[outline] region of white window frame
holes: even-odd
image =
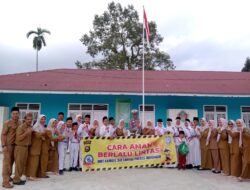
[[[33,115],[35,115],[33,114],[37,112],[37,116],[39,116],[41,112],[41,103],[36,103],[30,102],[26,103],[28,102],[16,102],[15,106],[17,106],[19,104],[27,104],[27,108],[28,109],[20,109],[20,112],[25,112],[27,114],[28,113],[32,113]],[[28,108],[29,106],[29,104],[38,104],[39,106],[39,110],[31,110]],[[37,119],[38,118],[33,118],[33,121],[36,121]],[[22,120],[25,118],[21,118],[20,116],[20,120]]]
[[[227,119],[228,117],[228,106],[227,105],[203,105],[203,115],[205,118],[205,113],[213,113],[214,114],[214,118],[215,124],[217,127],[217,122],[218,120],[217,115],[221,113],[222,114],[226,113],[225,114],[226,117],[224,118]],[[226,112],[218,112],[217,113],[216,108],[218,106],[224,106],[226,108]],[[205,111],[205,107],[207,106],[214,106],[214,108],[215,108],[213,112],[209,111]]]
[[[154,113],[154,117],[156,120],[155,114],[155,104],[144,104],[144,108],[146,106],[153,106],[154,110],[154,111],[144,111],[147,112],[153,112]],[[139,112],[139,118],[141,118],[141,112],[143,111],[140,111],[140,106],[142,106],[142,104],[139,104],[138,108]],[[153,126],[155,126],[155,120],[153,121],[152,122]],[[148,120],[145,120],[146,118],[143,119],[146,121]],[[143,122],[142,120],[141,122]],[[146,125],[146,122],[145,123]]]
[[[250,105],[243,105],[241,106],[240,107],[241,117],[243,120],[243,115],[242,108],[245,107],[250,107]],[[246,126],[250,129],[250,123],[246,123],[245,121]],[[243,112],[246,113],[250,115],[250,112]]]
[[[83,115],[84,112],[90,112],[91,117],[90,120],[90,124],[92,124],[94,119],[93,117],[94,113],[94,111],[106,111],[104,110],[94,110],[94,105],[106,105],[107,107],[107,115],[106,115],[108,118],[109,110],[109,104],[105,103],[68,103],[67,114],[68,118],[70,115],[70,113],[74,113]],[[80,110],[71,110],[69,109],[70,105],[73,105],[71,104],[80,105]],[[81,110],[81,106],[84,105],[91,105],[92,107],[92,109],[90,110]],[[102,122],[101,124],[99,120],[99,125],[102,125]],[[75,119],[74,117],[73,120]]]

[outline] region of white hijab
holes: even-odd
[[[54,118],[52,118],[51,120],[50,118],[47,129],[51,131],[52,132],[52,136],[55,134],[56,130],[56,125],[53,129],[52,125],[54,121],[55,123],[56,119]],[[61,122],[61,121],[60,120],[60,122]]]
[[[233,128],[229,130],[231,130],[233,132],[237,132],[237,129],[236,124],[234,120],[229,120],[229,122],[233,123]],[[228,143],[231,144],[232,142],[232,138],[229,134],[228,136]]]
[[[242,127],[242,130],[240,132],[239,143],[239,147],[242,148],[242,132],[243,130],[246,126],[243,119],[237,119],[236,122],[240,122]]]
[[[46,116],[42,114],[40,115],[39,115],[37,120],[33,127],[32,128],[33,131],[41,133],[44,132],[45,128],[45,126],[40,123],[40,121],[44,116],[46,119]]]
[[[78,118],[83,116],[81,114],[77,114],[75,117],[74,122],[77,122],[79,126],[81,123],[78,122]]]
[[[146,128],[154,129],[154,128],[153,124],[151,120],[147,120],[146,123],[145,129]],[[148,126],[148,122],[152,123],[151,124],[151,126]],[[162,127],[163,127],[163,126],[162,125]]]
[[[124,125],[123,132],[125,136],[129,136],[130,135],[130,131],[126,129],[126,125],[125,127]],[[118,128],[122,129],[121,128],[121,123],[124,122],[124,119],[120,119],[119,122]]]
[[[200,126],[200,131],[202,132],[209,127],[208,126],[206,119],[203,117],[199,120],[201,120],[205,122],[205,126]]]
[[[221,133],[224,129],[226,129],[228,125],[227,126],[228,123],[226,119],[222,118],[218,119],[220,120],[222,124],[223,125],[219,127],[221,127],[220,129]],[[217,137],[217,142],[219,142],[221,137],[221,134],[218,134]]]

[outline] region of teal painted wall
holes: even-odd
[[[109,104],[109,116],[115,116],[116,100],[131,100],[131,109],[138,109],[139,104],[141,104],[142,100],[140,96],[114,95],[69,95],[57,94],[59,95],[51,94],[5,94],[1,93],[0,96],[0,106],[13,107],[17,102],[22,103],[41,103],[41,113],[46,114],[48,118],[56,117],[58,112],[62,111],[67,114],[68,103],[92,103]],[[236,119],[241,117],[240,106],[250,106],[250,98],[242,98],[220,97],[200,97],[192,96],[194,97],[184,96],[149,96],[145,97],[145,104],[155,104],[155,118],[163,118],[164,122],[166,119],[166,113],[167,109],[197,109],[199,118],[203,116],[203,105],[226,105],[228,109],[228,119]]]

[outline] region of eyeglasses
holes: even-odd
[[[231,123],[227,124],[230,125],[234,125]]]

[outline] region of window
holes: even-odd
[[[209,106],[204,106],[204,116],[208,122],[208,120],[214,120],[216,122],[216,126],[218,122],[218,119],[223,118],[227,119],[227,108],[228,107],[219,105],[217,106],[213,106],[207,105]]]
[[[23,120],[25,115],[27,114],[25,113],[32,113],[33,115],[33,119],[34,123],[36,121],[38,116],[40,113],[41,105],[38,103],[16,103],[16,105],[20,110],[20,119]]]
[[[241,109],[241,116],[242,118],[245,122],[247,127],[250,128],[250,106],[242,106]]]
[[[69,104],[68,107],[68,116],[72,117],[74,121],[76,115],[81,114],[84,119],[85,115],[90,115],[91,117],[91,125],[94,119],[97,119],[99,123],[99,125],[102,125],[102,119],[104,116],[108,116],[108,105],[106,104]]]
[[[155,105],[144,105],[144,119],[143,126],[145,126],[147,121],[147,120],[151,120],[154,126],[155,122]],[[140,104],[139,109],[140,110],[139,115],[140,121],[142,121],[142,116],[143,106],[141,105]]]

